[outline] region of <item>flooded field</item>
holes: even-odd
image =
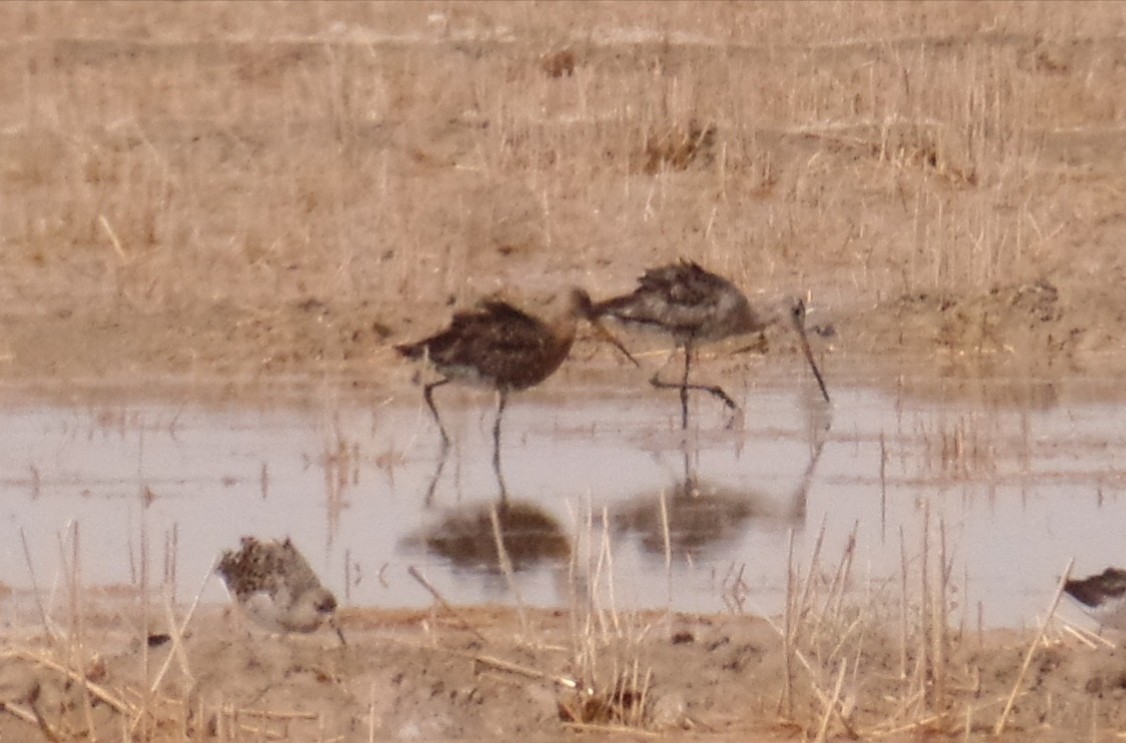
[[[85,589],[170,585],[179,601],[192,599],[202,584],[204,602],[225,601],[224,588],[210,573],[218,554],[245,535],[292,537],[345,606],[425,607],[434,599],[407,571],[414,565],[449,602],[572,606],[577,586],[591,585],[607,607],[780,614],[792,534],[794,569],[807,572],[820,539],[817,571],[830,580],[855,534],[851,588],[856,599],[897,598],[904,563],[917,570],[928,522],[933,553],[944,534],[954,598],[953,622],[970,627],[1029,626],[1047,607],[1060,574],[1073,556],[1077,575],[1120,561],[1126,473],[1114,457],[1124,443],[1118,407],[1097,402],[1099,382],[974,381],[973,390],[932,384],[931,394],[887,393],[834,379],[832,405],[822,404],[810,379],[786,379],[778,371],[748,387],[728,387],[746,412],[733,420],[706,394],[694,399],[690,430],[680,432],[677,395],[650,390],[553,389],[516,396],[504,416],[500,482],[492,465],[493,396],[444,389],[438,398],[454,444],[443,459],[439,437],[417,390],[407,389],[389,400],[356,400],[327,394],[320,406],[255,407],[112,403],[61,407],[6,403],[1,414],[0,580],[15,592],[1,601],[23,606],[35,587],[58,602],[75,554]],[[495,527],[503,533],[511,572],[498,566]]]
[[[614,741],[661,733],[722,741],[817,740],[1122,740],[1126,727],[1122,634],[1087,635],[1057,621],[1038,627],[1068,563],[1078,577],[1123,564],[1122,339],[1125,334],[1126,15],[1116,3],[437,3],[0,3],[0,244],[0,740],[573,740],[577,730]],[[646,375],[672,342],[621,335],[646,369],[614,367],[583,327],[559,373],[508,403],[501,447],[493,449],[494,398],[446,386],[437,395],[453,445],[446,451],[398,346],[425,338],[480,300],[504,300],[542,319],[575,287],[599,302],[630,292],[649,269],[691,260],[732,281],[757,310],[801,297],[834,402],[825,406],[788,327],[705,348],[692,380],[723,385],[745,412],[734,420],[708,395],[695,396],[686,430],[675,391],[650,389]],[[245,535],[292,538],[339,601],[341,631],[266,637],[231,610],[214,564]],[[1094,625],[1066,601],[1054,617]]]

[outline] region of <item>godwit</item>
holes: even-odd
[[[433,390],[454,380],[491,387],[498,392],[498,406],[493,430],[494,446],[494,464],[499,478],[500,427],[509,392],[526,389],[542,382],[558,369],[569,353],[574,341],[578,319],[587,319],[601,336],[611,342],[636,365],[626,349],[604,330],[591,313],[592,303],[586,291],[577,288],[570,290],[568,306],[556,321],[549,323],[524,312],[503,301],[491,300],[483,302],[477,309],[455,313],[448,328],[421,341],[395,346],[396,350],[409,359],[427,359],[443,377],[424,386],[424,398],[440,430],[444,449],[450,441],[433,400]]]
[[[609,316],[625,323],[662,331],[671,335],[677,348],[683,348],[685,359],[683,378],[680,383],[663,382],[659,377],[659,369],[650,380],[654,387],[679,389],[682,406],[682,425],[687,427],[687,394],[690,389],[703,390],[720,399],[731,409],[737,409],[737,405],[720,386],[689,384],[689,375],[693,354],[698,344],[722,339],[738,334],[760,332],[772,323],[773,319],[761,317],[753,310],[744,294],[731,282],[704,269],[695,262],[683,261],[648,270],[638,280],[639,285],[632,293],[596,303],[590,308],[594,318]],[[790,318],[799,336],[802,349],[811,367],[826,401],[829,396],[806,337],[804,303],[798,298],[790,308]]]
[[[1108,566],[1101,574],[1090,576],[1084,579],[1070,579],[1065,582],[1064,591],[1081,605],[1101,626],[1117,630],[1126,630],[1126,570]]]
[[[241,538],[241,549],[224,551],[217,567],[217,571],[238,604],[247,616],[272,632],[312,632],[326,622],[334,627],[343,645],[345,640],[335,617],[337,605],[334,595],[322,585],[308,563],[288,538],[281,542],[275,540],[263,541],[251,536]]]

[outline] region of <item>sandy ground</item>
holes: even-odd
[[[4,4],[0,5],[0,378],[9,394],[79,397],[93,389],[244,397],[280,387],[343,386],[379,395],[417,393],[390,346],[440,328],[454,308],[499,294],[540,313],[563,287],[582,285],[597,297],[628,290],[643,268],[685,257],[732,277],[764,308],[791,294],[810,300],[815,349],[832,383],[834,369],[863,369],[868,384],[893,384],[903,363],[943,377],[1117,375],[1126,320],[1126,208],[1126,15],[1121,4],[476,4]],[[8,623],[0,660],[0,740],[57,739],[192,739],[246,740],[491,739],[566,737],[578,721],[625,741],[663,730],[674,738],[815,738],[826,715],[828,735],[911,740],[920,733],[981,738],[998,719],[1032,637],[914,632],[908,652],[889,629],[850,624],[845,613],[784,649],[778,632],[754,617],[679,617],[466,609],[455,615],[346,613],[349,648],[332,648],[330,637],[247,640],[228,618],[203,611],[155,692],[144,695],[169,647],[148,648],[141,630],[95,615],[66,643]],[[1124,726],[1122,653],[1053,634],[1035,655],[1010,718],[1011,740],[1111,740]],[[557,383],[613,380],[616,369],[585,337]],[[747,363],[742,340],[713,351],[715,370]],[[796,353],[794,340],[771,330],[766,353]],[[852,652],[837,694],[837,667]]]
[[[135,613],[95,612],[83,618],[81,647],[20,632],[0,647],[0,689],[9,705],[0,719],[0,740],[30,740],[37,727],[50,739],[116,739],[127,729],[143,740],[562,740],[584,730],[608,740],[693,739],[722,741],[812,739],[822,730],[833,740],[990,739],[1015,688],[1015,703],[1006,715],[1004,740],[1042,741],[1116,740],[1126,723],[1126,658],[1109,644],[1096,650],[1055,632],[1039,646],[1026,675],[1019,674],[1031,640],[1013,633],[963,634],[952,631],[931,647],[904,647],[897,634],[863,624],[856,614],[823,615],[815,622],[799,621],[789,665],[778,628],[756,617],[499,609],[486,607],[413,612],[348,610],[342,617],[346,647],[327,629],[312,635],[277,637],[246,628],[231,612],[204,611],[190,621],[179,645],[168,639],[167,626],[154,621],[147,636]]]
[[[1126,71],[1121,7],[1107,2],[1078,8],[1017,4],[961,6],[880,4],[793,6],[663,4],[525,5],[324,3],[275,13],[268,6],[11,4],[1,6],[0,227],[6,257],[0,271],[0,376],[13,382],[179,380],[334,379],[393,386],[407,379],[389,346],[439,328],[454,307],[499,294],[537,311],[562,288],[581,284],[597,297],[628,290],[644,268],[684,257],[732,277],[766,308],[789,294],[808,298],[826,361],[924,359],[942,374],[1106,374],[1118,368],[1125,315],[1122,194],[1126,151],[1120,91]]]

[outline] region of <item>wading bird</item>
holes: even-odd
[[[250,536],[244,536],[239,551],[228,550],[223,553],[216,569],[239,606],[248,617],[272,632],[284,634],[290,632],[312,632],[327,622],[335,630],[342,644],[346,642],[335,616],[337,605],[334,595],[323,586],[305,559],[289,539],[264,541]]]
[[[529,388],[543,381],[556,371],[568,355],[573,344],[579,319],[586,319],[602,337],[612,343],[633,363],[638,364],[621,344],[602,328],[591,313],[592,303],[586,291],[576,288],[570,292],[566,309],[558,319],[549,323],[524,312],[503,301],[486,300],[477,308],[456,313],[447,329],[420,341],[396,346],[396,350],[406,358],[428,360],[443,378],[424,386],[424,398],[441,432],[444,452],[450,441],[433,399],[433,390],[453,380],[492,388],[498,392],[498,406],[493,430],[494,448],[494,465],[504,493],[499,463],[501,421],[509,393]]]
[[[1109,566],[1102,573],[1082,579],[1070,579],[1065,582],[1064,591],[1077,602],[1103,627],[1122,631],[1126,631],[1126,570]]]
[[[654,387],[679,389],[682,406],[682,426],[687,427],[687,396],[690,389],[707,391],[734,410],[738,406],[720,386],[689,384],[689,376],[693,355],[698,345],[740,334],[760,332],[774,321],[760,316],[753,310],[744,294],[731,282],[704,269],[695,263],[683,261],[648,270],[638,280],[638,286],[632,293],[596,303],[591,308],[593,318],[612,317],[624,323],[660,331],[672,335],[676,348],[684,349],[685,363],[681,383],[664,382],[659,377],[659,371],[649,380]],[[789,309],[792,323],[799,336],[801,346],[827,402],[829,395],[813,357],[805,331],[805,305],[799,298]]]

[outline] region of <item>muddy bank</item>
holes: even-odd
[[[832,357],[922,360],[944,375],[1103,374],[1118,370],[1125,319],[1122,191],[1126,140],[1122,135],[1122,16],[1111,6],[978,5],[953,17],[936,5],[791,6],[648,4],[575,12],[518,5],[335,5],[273,13],[256,4],[203,9],[108,4],[95,10],[17,3],[0,9],[8,42],[0,82],[0,221],[6,257],[0,275],[0,379],[108,382],[118,377],[246,380],[335,377],[380,383],[394,373],[389,345],[433,331],[457,308],[499,294],[535,311],[566,286],[582,285],[597,297],[627,291],[641,270],[683,257],[733,278],[758,305],[804,295],[821,329],[817,352]],[[854,29],[857,38],[840,43],[841,28]]]
[[[203,398],[272,395],[290,387],[299,393],[330,387],[378,398],[409,393],[415,368],[392,351],[394,345],[440,329],[455,309],[447,303],[429,310],[421,301],[396,315],[378,310],[373,302],[344,302],[327,297],[247,308],[224,302],[213,305],[190,305],[147,315],[126,304],[89,313],[6,314],[0,375],[15,387],[47,392],[79,383],[87,387],[128,388],[154,397],[188,391]],[[867,309],[840,309],[818,304],[811,319],[814,349],[830,380],[902,390],[904,378],[921,393],[946,381],[1003,378],[1030,379],[1045,384],[1083,376],[1102,377],[1116,374],[1124,360],[1120,337],[1126,330],[1126,298],[1114,290],[1062,290],[1048,281],[960,296],[925,292],[902,296]],[[737,339],[703,350],[700,361],[717,373],[750,373],[777,358],[797,355],[796,338],[783,327],[774,327],[763,336]],[[553,384],[621,385],[626,368],[584,328],[572,358]],[[666,344],[659,338],[622,336],[653,370],[663,361]]]
[[[1051,632],[1023,679],[1020,672],[1031,634],[949,632],[927,648],[875,629],[853,610],[803,620],[793,646],[800,653],[786,662],[779,627],[749,616],[690,617],[655,613],[614,615],[486,608],[442,612],[346,611],[342,621],[349,645],[341,647],[331,632],[282,638],[251,634],[230,615],[205,610],[188,622],[181,643],[170,641],[166,623],[155,617],[147,624],[134,614],[87,614],[78,648],[61,638],[53,644],[32,629],[9,635],[0,649],[0,692],[7,707],[0,717],[0,734],[16,739],[47,735],[115,737],[126,725],[144,740],[212,739],[407,740],[569,739],[577,730],[591,730],[610,740],[633,740],[656,733],[712,740],[779,740],[812,736],[826,723],[828,735],[904,741],[937,734],[967,740],[989,740],[1015,687],[1016,703],[1006,715],[1004,740],[1053,741],[1072,730],[1116,730],[1124,726],[1120,651],[1086,646],[1072,636]],[[831,699],[838,713],[824,720]]]

